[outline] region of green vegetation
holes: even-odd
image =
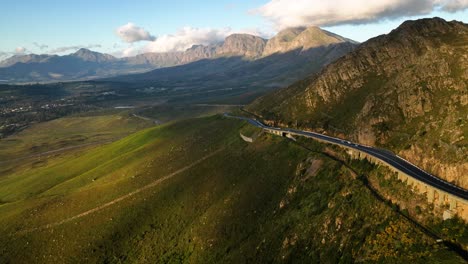
[[[152,118],[158,121],[163,123],[171,121],[192,118],[198,117],[209,116],[216,114],[221,114],[225,112],[230,112],[239,107],[228,105],[220,105],[198,104],[163,104],[159,105],[150,107],[137,111],[137,114],[143,116]]]
[[[66,117],[46,122],[35,124],[24,130],[16,134],[0,140],[0,179],[16,174],[28,171],[35,174],[39,168],[49,166],[75,157],[81,153],[87,151],[100,145],[107,144],[118,139],[142,129],[154,125],[151,121],[144,120],[130,115],[122,111],[118,112],[114,111],[108,113],[100,111],[91,115],[74,116]]]
[[[343,100],[332,105],[325,107],[324,114],[321,119],[324,128],[327,129],[331,127],[339,128],[347,132],[350,132],[354,123],[356,117],[363,108],[368,98],[368,96],[380,90],[383,85],[384,81],[382,78],[373,74],[371,74],[365,78],[365,82],[360,89],[352,90],[348,92]]]
[[[142,120],[125,113],[118,114],[91,116],[72,116],[41,123],[35,124],[26,130],[4,139],[0,139],[0,160],[6,160],[25,155],[38,153],[80,144],[96,142],[102,142],[110,140],[114,140],[152,125],[153,122]]]
[[[436,234],[445,240],[453,242],[463,248],[467,248],[468,244],[468,225],[461,219],[457,217],[443,221],[441,218],[444,210],[448,209],[447,206],[438,206],[432,203],[428,203],[426,195],[415,192],[405,183],[398,180],[396,174],[390,171],[388,168],[375,166],[364,160],[353,160],[352,165],[362,169],[367,173],[370,184],[383,196],[391,201],[403,212],[417,222],[423,225]]]
[[[247,125],[243,127],[242,128],[240,131],[242,134],[248,137],[255,138],[259,137],[262,133],[264,133],[263,129],[261,129],[257,127],[251,125]]]
[[[253,132],[251,127],[240,121],[215,116],[201,119],[193,119],[143,130],[113,143],[99,147],[65,160],[59,159],[47,166],[11,174],[0,179],[0,254],[2,262],[22,263],[41,262],[46,263],[83,261],[105,263],[131,262],[172,263],[312,262],[343,263],[354,261],[408,261],[435,262],[443,260],[461,261],[411,225],[387,206],[374,198],[365,186],[343,164],[318,153],[322,151],[321,147],[310,152],[294,143],[272,135],[262,134],[252,145],[242,141],[239,136],[240,130],[246,133]],[[309,147],[319,146],[311,142]]]

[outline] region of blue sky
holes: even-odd
[[[329,0],[330,6],[314,0],[256,0],[240,1],[218,0],[192,1],[185,0],[159,1],[131,0],[82,0],[78,1],[56,0],[29,1],[23,0],[1,0],[0,33],[2,37],[0,44],[0,56],[11,56],[15,51],[29,53],[70,53],[80,47],[88,47],[94,50],[120,55],[130,55],[147,51],[164,51],[182,49],[191,44],[208,44],[213,41],[218,41],[226,35],[235,32],[255,33],[267,37],[281,29],[290,26],[316,24],[336,33],[355,40],[364,41],[371,37],[388,32],[408,18],[429,17],[438,16],[450,20],[468,21],[467,0],[446,1],[442,0],[382,0],[380,6],[364,6],[357,8],[363,1],[359,0],[349,6],[343,0]],[[117,34],[118,29],[130,22],[134,24],[125,28],[125,34],[136,34],[134,30],[155,38],[150,39],[144,37],[130,38]],[[327,14],[324,10],[333,10]],[[414,5],[407,4],[415,1]],[[421,7],[422,2],[427,5]],[[382,12],[382,5],[386,11]]]

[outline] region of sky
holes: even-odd
[[[234,33],[247,33],[269,38],[282,29],[297,26],[318,26],[348,38],[362,42],[372,37],[390,32],[405,20],[437,16],[449,20],[468,22],[468,0],[381,0],[377,1],[359,0],[248,0],[241,1],[223,0],[206,0],[202,1],[176,0],[166,1],[130,0],[0,0],[0,60],[16,54],[68,54],[82,48],[108,53],[118,57],[135,55],[146,52],[163,52],[184,50],[196,44],[208,45],[222,41],[227,36]]]

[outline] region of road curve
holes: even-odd
[[[257,120],[245,117],[233,116],[226,113],[223,116],[244,120],[257,127],[268,130],[273,130],[286,133],[293,135],[319,139],[325,141],[335,144],[346,146],[346,147],[358,150],[385,162],[393,167],[410,176],[420,181],[464,200],[468,200],[468,190],[462,188],[441,179],[423,170],[406,160],[387,150],[366,146],[355,143],[345,140],[328,136],[313,132],[306,131],[287,128],[283,128],[271,127],[264,124]]]

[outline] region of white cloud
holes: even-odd
[[[143,48],[143,52],[161,52],[182,51],[186,50],[194,45],[210,45],[222,42],[228,36],[235,33],[242,33],[265,37],[270,37],[271,33],[265,33],[257,29],[246,29],[235,31],[230,28],[217,29],[209,28],[204,28],[184,27],[176,32],[175,34],[163,35]]]
[[[74,51],[78,50],[82,48],[91,49],[95,48],[99,48],[103,47],[99,44],[91,44],[87,45],[81,45],[69,46],[59,47],[51,50],[48,52],[53,54],[58,53],[63,53],[69,51]]]
[[[42,44],[36,43],[38,42],[33,42],[33,45],[41,50],[47,49],[48,47],[48,45]]]
[[[131,57],[143,53],[143,49],[144,45],[136,43],[131,43],[126,45],[114,43],[113,48],[113,49],[108,52],[112,56],[120,58],[125,57]]]
[[[442,8],[442,10],[449,12],[456,12],[468,8],[468,0],[441,0],[439,4]]]
[[[0,51],[0,61],[1,61],[11,55],[10,54],[9,52],[4,52]]]
[[[157,39],[147,45],[144,49],[145,52],[161,52],[180,51],[184,51],[194,45],[208,45],[218,43],[223,41],[226,36],[233,34],[230,28],[219,29],[203,28],[184,27],[174,34],[165,35],[161,36]]]
[[[140,50],[137,48],[133,46],[130,46],[120,51],[118,56],[121,57],[127,57],[134,56],[140,53]]]
[[[377,1],[361,0],[337,0],[333,1],[311,0],[273,0],[253,11],[253,13],[261,15],[270,21],[279,29],[289,27],[313,25],[322,26],[331,26],[343,24],[362,24],[375,22],[387,19],[394,19],[402,17],[421,15],[428,14],[435,10],[441,9],[445,11],[454,12],[468,8],[468,0],[381,0]]]
[[[130,43],[141,41],[154,41],[156,38],[153,36],[147,31],[142,28],[137,26],[134,24],[130,22],[120,27],[116,30],[116,34],[124,41]]]
[[[230,28],[217,29],[209,28],[205,28],[185,27],[172,34],[163,35],[152,41],[143,45],[139,45],[136,43],[130,43],[130,45],[126,47],[122,47],[119,45],[114,45],[113,48],[118,49],[111,54],[117,57],[123,57],[134,56],[138,54],[150,52],[167,52],[184,51],[190,48],[194,45],[211,45],[221,43],[228,36],[235,33],[241,33],[250,34],[266,38],[271,37],[272,33],[270,32],[264,32],[258,29],[252,28],[244,29],[235,31]]]
[[[20,46],[19,48],[18,46],[15,50],[15,53],[18,54],[23,54],[27,51],[26,48]]]

